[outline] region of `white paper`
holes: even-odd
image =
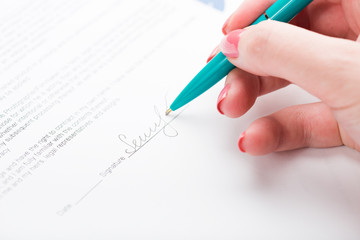
[[[216,98],[223,84],[219,84],[187,106],[166,117],[163,113],[179,92],[204,65],[207,56],[221,38],[220,29],[227,15],[199,1],[123,0],[61,0],[55,1],[27,0],[1,4],[0,73],[0,239],[7,239],[257,239],[360,239],[360,154],[345,147],[326,149],[310,149],[253,157],[241,153],[236,146],[238,136],[255,119],[289,105],[317,100],[293,86],[259,99],[252,110],[243,117],[235,120],[220,116],[216,110]]]

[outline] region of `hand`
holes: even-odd
[[[319,98],[322,102],[289,107],[255,121],[250,126],[240,137],[238,145],[241,150],[253,155],[261,155],[273,152],[306,147],[328,147],[346,145],[360,151],[360,43],[355,41],[360,33],[360,0],[315,0],[289,24],[272,21],[265,21],[259,24],[242,29],[250,24],[272,4],[275,0],[245,0],[224,25],[223,32],[227,35],[220,44],[220,49],[237,68],[230,72],[226,79],[225,86],[218,99],[218,110],[223,114],[230,117],[239,117],[251,108],[257,97],[271,92],[293,83]]]

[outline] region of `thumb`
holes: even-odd
[[[358,93],[360,90],[360,86],[358,78],[360,75],[360,44],[353,41],[325,36],[289,24],[268,20],[242,30],[236,30],[225,36],[220,45],[220,49],[235,66],[253,74],[263,76],[271,76],[285,79],[301,87],[310,93],[316,96],[333,108],[340,108],[352,104],[354,99],[359,99]]]

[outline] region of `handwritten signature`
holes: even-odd
[[[169,121],[165,120],[161,114],[160,114],[158,109],[155,105],[154,108],[154,112],[157,117],[157,118],[153,124],[142,134],[135,138],[130,140],[131,141],[127,140],[127,136],[124,134],[119,134],[118,137],[121,142],[125,144],[128,148],[125,149],[125,153],[129,154],[129,157],[133,155],[135,153],[140,149],[148,142],[159,133],[162,132],[165,136],[170,137],[176,137],[178,134],[177,130],[172,126],[171,127],[170,123],[174,118],[173,119]]]

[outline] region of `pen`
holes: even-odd
[[[188,103],[206,91],[218,82],[228,74],[235,66],[228,61],[225,55],[220,51],[192,80],[183,90],[177,97],[167,110],[165,115],[167,115],[172,111],[176,110]],[[313,1],[311,0],[278,0],[273,4],[258,18],[250,25],[254,25],[258,23],[269,19],[284,22],[288,22],[292,19],[309,4]]]

